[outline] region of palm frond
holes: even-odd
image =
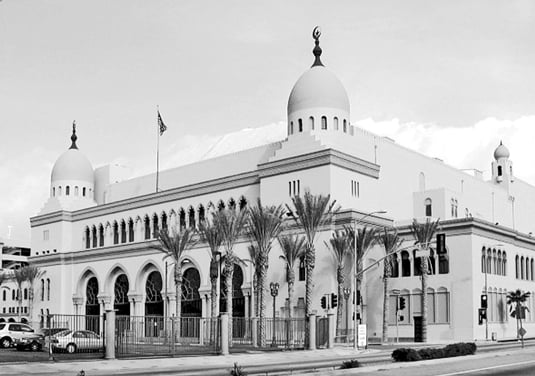
[[[433,240],[439,226],[440,218],[434,221],[429,218],[427,218],[425,223],[420,223],[414,218],[411,227],[412,233],[415,240],[415,245],[418,245],[424,249],[429,248],[430,244]]]
[[[257,256],[267,261],[268,256],[271,249],[273,240],[280,234],[283,229],[283,220],[284,210],[282,205],[263,206],[259,197],[257,201],[257,205],[253,206],[248,209],[247,223],[248,231],[251,241],[255,247],[255,251],[259,253]]]
[[[196,234],[196,230],[191,228],[186,228],[176,232],[174,230],[171,236],[167,230],[161,230],[158,237],[159,243],[154,245],[149,246],[149,248],[157,250],[166,254],[166,257],[172,258],[177,265],[183,258],[185,251],[192,248],[197,243],[198,239],[194,235]]]
[[[241,211],[236,211],[228,209],[223,209],[213,213],[213,222],[220,234],[222,241],[222,245],[227,253],[232,252],[235,243],[243,231],[245,224],[246,224],[247,212],[243,210]]]
[[[280,236],[277,238],[280,245],[282,254],[278,257],[285,261],[288,269],[293,270],[296,264],[300,258],[304,256],[305,248],[305,239],[303,236],[291,235]]]
[[[337,230],[332,234],[332,236],[327,243],[327,241],[324,242],[328,249],[330,249],[336,262],[338,267],[344,268],[344,263],[347,255],[352,253],[351,246],[352,242],[351,238],[345,230],[341,231]]]

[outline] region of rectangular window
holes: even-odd
[[[300,195],[300,180],[294,180],[289,182],[289,196],[291,197],[296,195]]]
[[[43,239],[44,241],[48,241],[49,239],[49,230],[44,230],[43,233]]]

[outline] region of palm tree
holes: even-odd
[[[258,291],[258,280],[260,272],[258,267],[259,263],[258,259],[259,255],[255,246],[253,245],[249,245],[248,248],[249,255],[249,259],[254,269],[253,281],[253,291]],[[254,295],[254,302],[251,303],[254,304],[253,314],[251,315],[256,318],[259,310],[259,300],[258,293]]]
[[[233,324],[232,319],[233,309],[232,305],[233,299],[233,288],[232,284],[234,269],[234,265],[240,260],[234,252],[233,249],[237,240],[242,233],[246,220],[247,212],[243,210],[237,211],[229,209],[221,209],[213,214],[214,223],[217,227],[222,239],[222,244],[224,251],[224,270],[226,293],[226,300],[227,312],[229,316],[229,345],[232,345],[232,328]]]
[[[30,264],[22,268],[25,279],[29,284],[29,307],[28,309],[29,311],[30,325],[33,318],[33,310],[34,288],[34,282],[45,274],[45,271],[34,265]]]
[[[309,324],[308,319],[312,311],[313,277],[313,272],[315,265],[315,249],[314,242],[318,229],[331,221],[332,214],[338,210],[334,208],[336,201],[331,202],[330,195],[313,195],[307,189],[303,197],[299,196],[292,197],[293,210],[287,205],[288,212],[298,226],[302,227],[305,233],[306,243],[305,257],[306,275],[305,314],[307,318],[306,322],[305,339],[306,345],[310,347],[309,334]]]
[[[513,317],[516,317],[517,321],[517,339],[520,335],[522,343],[522,347],[524,347],[524,336],[519,334],[519,329],[523,329],[522,324],[522,319],[525,315],[524,310],[528,308],[523,306],[523,302],[524,304],[530,296],[530,292],[523,292],[519,289],[515,290],[517,291],[512,291],[507,293],[507,301],[506,301],[508,305],[514,305],[514,310],[512,313]]]
[[[389,304],[388,297],[389,283],[389,279],[392,275],[392,268],[393,256],[398,250],[403,242],[403,240],[399,237],[396,229],[388,229],[384,228],[383,232],[377,234],[379,243],[383,246],[385,253],[383,273],[383,284],[384,282],[383,291],[383,319],[382,342],[387,344],[388,340],[388,330]]]
[[[22,309],[22,286],[26,279],[23,268],[21,268],[13,270],[13,277],[16,283],[17,288],[17,292],[18,310],[18,319],[19,323],[21,321]]]
[[[182,282],[183,276],[182,263],[184,259],[185,252],[193,247],[197,241],[194,237],[196,230],[191,228],[184,228],[177,232],[175,230],[171,236],[167,230],[160,230],[158,237],[159,243],[150,247],[150,248],[158,250],[164,253],[174,261],[174,276],[176,300],[176,316],[180,327],[182,291]]]
[[[332,235],[328,242],[325,242],[326,246],[332,251],[333,257],[336,265],[337,273],[338,295],[339,297],[338,302],[336,323],[337,333],[339,336],[341,330],[342,322],[343,304],[344,306],[343,292],[345,279],[344,272],[346,258],[351,252],[351,240],[348,236],[346,231],[335,231]]]
[[[357,292],[357,299],[363,277],[362,271],[364,266],[365,257],[367,254],[374,246],[377,242],[377,229],[365,226],[357,229],[351,226],[343,226],[350,240],[354,266],[356,267],[355,271],[356,275],[356,284],[355,288]],[[360,301],[356,302],[361,317],[362,317]]]
[[[292,314],[293,288],[295,281],[295,266],[304,254],[305,250],[305,238],[301,236],[291,235],[279,236],[278,241],[281,247],[282,255],[278,256],[286,263],[286,280],[288,287],[288,316],[291,320]]]
[[[219,249],[221,245],[222,241],[219,231],[216,225],[208,220],[203,220],[199,224],[201,239],[208,244],[210,251],[210,271],[211,293],[211,313],[213,318],[218,317],[218,298],[217,283],[219,276],[219,266],[220,260],[217,259],[220,255]]]
[[[247,226],[250,239],[255,249],[257,258],[256,263],[258,272],[257,281],[258,286],[257,293],[259,301],[259,340],[261,348],[265,346],[266,323],[265,322],[266,300],[265,287],[269,262],[269,254],[272,247],[273,240],[280,234],[283,228],[283,218],[284,210],[282,206],[263,206],[259,198],[256,205],[249,208],[249,214],[247,218]]]
[[[424,255],[420,256],[421,264],[421,291],[422,296],[421,300],[422,322],[422,342],[427,342],[427,327],[428,305],[427,289],[428,283],[428,264],[429,262],[428,255],[430,251],[430,245],[434,238],[439,225],[439,219],[433,221],[429,218],[427,218],[425,223],[420,223],[414,218],[411,227],[412,233],[415,240],[415,244]]]

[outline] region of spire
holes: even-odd
[[[313,50],[313,53],[315,57],[315,60],[312,66],[312,67],[317,66],[324,66],[320,59],[321,53],[322,55],[322,50],[320,46],[319,45],[319,38],[321,35],[321,31],[319,26],[316,26],[313,30],[312,34],[313,38],[315,41],[315,46]]]
[[[77,137],[76,134],[76,124],[75,119],[73,122],[71,139],[72,143],[70,147],[70,149],[78,149],[78,148],[76,144]]]

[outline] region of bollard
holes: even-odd
[[[336,318],[334,313],[329,313],[328,316],[328,341],[327,348],[329,349],[333,349],[334,347],[335,338],[336,326]]]
[[[106,321],[105,334],[105,359],[112,360],[110,359],[115,359],[115,314],[115,310],[106,310],[106,318],[105,323]]]
[[[220,333],[221,347],[221,355],[228,355],[229,353],[229,317],[228,313],[221,313],[220,317],[221,323]]]
[[[316,315],[314,314],[310,314],[308,318],[309,322],[309,339],[308,350],[315,350],[316,348]]]
[[[253,347],[258,347],[258,318],[254,317],[252,319],[252,328],[251,334],[252,332],[252,341]]]

